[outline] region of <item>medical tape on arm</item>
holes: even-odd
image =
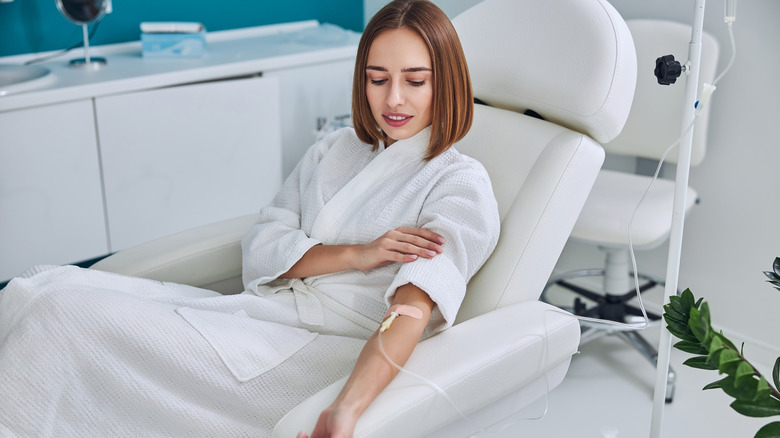
[[[422,310],[414,306],[402,304],[395,304],[390,307],[384,317],[384,321],[381,325],[379,331],[384,332],[389,329],[395,319],[399,316],[409,316],[418,320],[423,318],[423,314]]]

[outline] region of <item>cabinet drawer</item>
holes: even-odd
[[[2,138],[0,145],[0,281],[10,278],[37,264],[65,264],[101,256],[108,252],[92,101],[88,99],[74,102],[0,113],[0,131]]]
[[[276,79],[256,77],[179,86],[96,99],[96,115],[104,175],[108,223],[111,250],[115,251],[193,227],[258,211],[265,204],[271,200],[281,185],[282,175],[278,85]]]

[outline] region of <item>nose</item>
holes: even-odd
[[[398,107],[404,103],[405,99],[402,88],[402,85],[400,81],[392,81],[388,92],[387,101],[387,105],[392,108]]]

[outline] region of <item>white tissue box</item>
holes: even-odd
[[[168,22],[141,23],[141,40],[143,58],[197,57],[202,57],[206,51],[206,34],[204,26],[199,23]]]

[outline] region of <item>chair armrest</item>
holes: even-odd
[[[419,343],[405,368],[434,382],[442,388],[464,414],[468,415],[496,402],[516,391],[557,365],[568,360],[577,350],[580,333],[579,323],[572,315],[544,303],[535,301],[510,305],[466,321]],[[419,379],[401,372],[376,399],[360,418],[355,429],[355,437],[401,436],[406,437],[425,436],[448,424],[463,419],[450,403],[440,397],[435,389]],[[297,406],[280,420],[273,432],[273,437],[293,437],[301,430],[312,430],[320,413],[335,399],[345,382],[345,378],[322,390]]]
[[[163,281],[169,281],[193,286],[209,288],[214,285],[219,285],[224,289],[239,288],[235,290],[218,290],[222,292],[239,292],[241,288],[241,253],[240,240],[257,220],[257,214],[251,214],[191,229],[158,239],[120,251],[94,264],[90,268]]]

